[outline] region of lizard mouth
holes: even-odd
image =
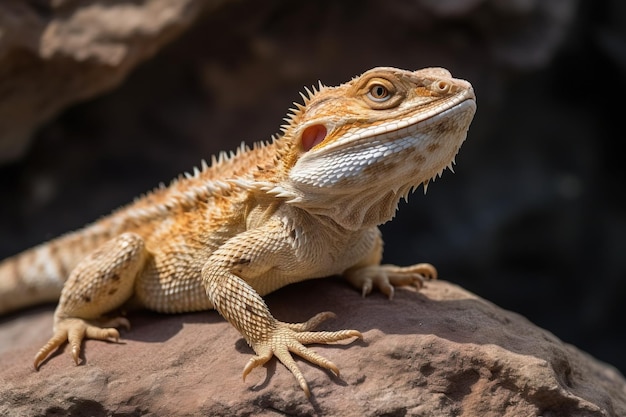
[[[303,208],[312,213],[328,216],[345,228],[351,230],[381,224],[392,218],[401,199],[405,199],[421,184],[426,188],[430,182],[454,164],[456,155],[465,139],[476,108],[473,92],[469,91],[435,107],[427,113],[414,114],[394,122],[390,122],[355,133],[348,132],[340,140],[344,145],[333,143],[314,147],[302,156],[290,172],[288,186],[275,190],[276,195],[284,197],[289,204]],[[326,127],[316,128],[310,132],[309,145],[319,140]],[[344,137],[351,136],[349,140]]]
[[[467,89],[465,94],[460,94],[433,106],[424,112],[416,112],[398,120],[384,122],[366,129],[356,129],[344,133],[342,137],[333,142],[329,142],[326,125],[318,124],[309,126],[305,129],[302,139],[303,148],[311,150],[302,156],[290,174],[290,180],[307,188],[325,189],[330,194],[372,188],[372,180],[396,190],[408,180],[416,186],[429,181],[451,166],[458,151],[465,138],[476,107],[473,91]]]
[[[450,116],[451,113],[464,113],[471,108],[471,114],[468,118],[467,125],[471,120],[476,108],[474,91],[471,87],[456,95],[431,103],[427,108],[413,109],[408,109],[405,114],[399,114],[392,118],[388,116],[381,119],[380,123],[372,122],[369,128],[358,127],[343,133],[341,137],[319,149],[320,153],[327,152],[332,152],[338,148],[342,148],[347,145],[352,149],[356,147],[366,147],[370,145],[375,145],[379,142],[388,143],[408,135],[412,132],[418,130],[424,131],[438,120],[456,119]],[[467,130],[467,126],[459,126],[458,123],[450,126],[448,130],[452,131],[456,128],[460,130]],[[327,138],[323,137],[318,143],[322,142]]]

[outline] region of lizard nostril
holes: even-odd
[[[437,92],[444,93],[448,92],[450,90],[451,86],[449,83],[443,80],[441,80],[434,83],[434,88]]]

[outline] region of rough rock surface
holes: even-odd
[[[5,0],[0,3],[0,111],[0,161],[17,157],[25,147],[34,129],[41,123],[56,115],[60,110],[77,101],[108,90],[120,83],[135,66],[151,56],[165,44],[190,25],[204,9],[222,3],[222,0],[158,0],[136,1],[47,0],[39,1]]]
[[[50,335],[52,307],[44,307],[11,316],[0,325],[0,415],[91,415],[95,416],[218,415],[454,416],[626,416],[626,381],[617,371],[560,340],[516,314],[504,310],[452,284],[442,281],[429,283],[422,292],[400,289],[392,302],[377,293],[365,299],[341,281],[329,279],[290,286],[267,297],[271,309],[279,319],[302,321],[318,311],[333,310],[339,315],[326,328],[357,328],[364,332],[364,341],[314,348],[340,366],[341,378],[299,361],[314,395],[308,401],[289,372],[274,360],[265,368],[257,369],[242,383],[240,374],[251,352],[238,334],[214,312],[169,316],[137,311],[129,314],[135,328],[123,334],[123,344],[88,341],[84,349],[86,358],[81,366],[74,366],[66,349],[45,363],[38,373],[32,369],[32,357]]]

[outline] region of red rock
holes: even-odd
[[[154,0],[139,2],[99,2],[81,0],[42,2],[0,1],[0,89],[4,93],[0,104],[0,162],[18,157],[26,147],[34,130],[42,123],[48,121],[69,105],[105,92],[117,86],[138,64],[151,57],[161,48],[190,26],[202,12],[217,7],[223,1],[181,0]]]
[[[313,348],[340,366],[341,378],[298,360],[313,393],[308,401],[287,369],[273,359],[266,367],[255,370],[244,383],[240,374],[251,353],[241,336],[214,311],[180,315],[163,315],[142,311],[128,314],[134,329],[124,333],[121,344],[87,341],[84,347],[85,362],[75,367],[67,349],[45,362],[38,373],[32,367],[33,356],[51,334],[53,307],[43,307],[15,314],[0,323],[0,415],[274,415],[281,413],[292,415],[393,416],[626,416],[626,381],[614,368],[600,362],[516,314],[504,310],[456,286],[443,281],[429,283],[421,292],[399,289],[391,302],[378,293],[364,299],[339,279],[325,279],[293,285],[266,297],[276,318],[299,322],[318,312],[332,310],[338,318],[323,325],[325,329],[354,328],[364,332],[364,340]]]

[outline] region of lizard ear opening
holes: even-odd
[[[316,124],[307,127],[302,134],[301,141],[302,146],[304,151],[307,152],[320,143],[326,138],[327,134],[327,130],[325,126],[321,124]]]

